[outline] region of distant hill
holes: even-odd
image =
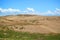
[[[4,16],[0,16],[0,30],[8,31],[6,30],[9,30],[7,29],[16,31],[21,32],[19,31],[25,32],[38,33],[60,33],[60,16],[46,16],[32,15],[27,15],[23,14],[25,15],[14,15]]]

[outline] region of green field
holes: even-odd
[[[44,34],[34,33],[22,32],[17,32],[9,30],[6,31],[0,30],[0,40],[60,40],[60,34]]]

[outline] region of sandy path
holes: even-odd
[[[57,33],[57,31],[53,29],[42,25],[41,27],[46,29],[54,33]]]

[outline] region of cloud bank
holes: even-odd
[[[17,14],[15,13],[20,14],[18,13],[23,14],[21,13],[26,14],[34,14],[47,16],[60,16],[60,9],[57,8],[53,11],[49,10],[45,12],[40,13],[42,12],[38,12],[33,8],[27,8],[23,11],[20,10],[20,9],[8,8],[6,9],[0,8],[0,16],[2,12],[2,14],[3,14],[7,13],[5,14]]]

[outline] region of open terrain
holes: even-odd
[[[13,39],[18,37],[18,38],[21,38],[21,40],[35,40],[35,38],[36,38],[36,40],[48,40],[49,39],[49,40],[60,40],[60,16],[39,16],[39,15],[10,15],[10,16],[0,16],[0,38],[8,38],[6,40],[11,39],[11,40],[20,40],[20,39]],[[39,39],[42,36],[42,39]],[[1,40],[4,40],[4,39],[1,39]],[[17,36],[18,34],[19,36]],[[43,39],[44,37],[45,39]],[[29,39],[32,38],[32,39]],[[27,33],[27,32],[29,32]],[[36,33],[36,34],[35,33]],[[45,35],[46,34],[46,35]],[[49,35],[48,34],[49,34]],[[17,36],[17,37],[16,36]],[[36,36],[36,37],[35,37]],[[22,37],[22,38],[21,37]]]
[[[0,26],[8,26],[8,29],[16,31],[20,31],[29,32],[34,33],[32,32],[39,33],[60,33],[60,17],[58,16],[50,16],[52,17],[48,16],[50,17],[46,16],[42,16],[32,15],[19,15],[15,16],[8,16],[0,17]],[[1,31],[1,27],[0,29]]]

